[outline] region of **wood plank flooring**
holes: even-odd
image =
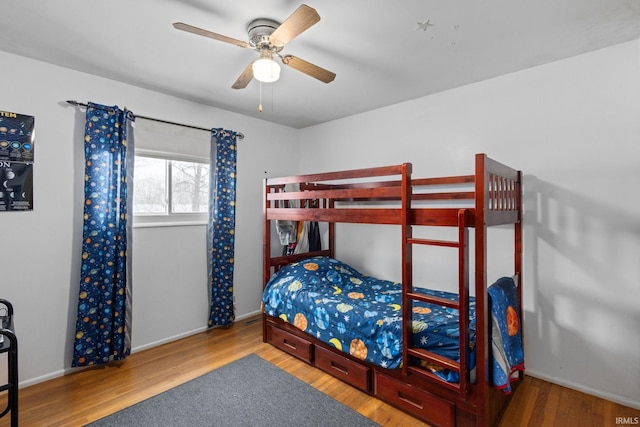
[[[215,329],[131,355],[125,362],[104,367],[81,370],[49,381],[21,389],[19,393],[19,415],[21,427],[38,426],[81,426],[162,392],[249,354],[254,353],[383,426],[428,426],[412,417],[262,342],[262,324],[260,316],[238,322],[228,329]],[[639,411],[527,376],[515,395],[500,423],[500,427],[535,426],[624,426],[617,417],[632,419],[640,416]],[[8,414],[0,422],[0,427],[10,426]],[[6,395],[0,395],[0,408],[5,408]]]

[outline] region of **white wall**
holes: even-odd
[[[221,127],[242,132],[247,136],[239,143],[238,154],[236,261],[235,277],[236,315],[240,318],[258,311],[262,284],[262,178],[266,175],[286,175],[296,172],[298,155],[295,130],[93,76],[0,52],[3,69],[0,81],[1,110],[35,116],[34,210],[30,212],[6,212],[0,214],[0,234],[2,241],[0,296],[11,301],[15,308],[15,324],[19,342],[19,373],[22,386],[59,375],[70,366],[79,278],[83,200],[83,142],[84,110],[74,108],[63,102],[68,99],[126,106],[137,114],[206,127]],[[208,321],[206,275],[205,226],[181,228],[134,229],[133,350],[139,349],[205,328]]]
[[[640,409],[640,227],[640,41],[635,41],[580,56],[310,128],[301,131],[300,173],[413,162],[415,177],[472,173],[474,152],[486,152],[491,157],[522,170],[525,177],[525,236],[524,259],[526,365],[530,374],[629,405]],[[399,274],[399,235],[384,229],[382,234],[352,232],[338,242],[339,255],[371,272],[395,279]],[[364,259],[362,247],[369,248]]]

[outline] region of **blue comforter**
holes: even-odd
[[[290,264],[279,270],[267,284],[262,297],[264,311],[268,315],[279,318],[346,353],[381,367],[392,369],[402,367],[402,284],[366,276],[349,266],[332,258],[317,257]],[[454,360],[459,360],[459,343],[458,310],[416,301],[413,304],[413,344]],[[458,295],[452,293],[415,288],[414,291],[457,301]],[[470,316],[471,348],[475,348],[475,301],[470,301]],[[429,367],[447,381],[458,381],[458,375],[434,367]]]

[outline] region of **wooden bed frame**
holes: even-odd
[[[519,303],[522,308],[522,277],[521,173],[482,154],[476,154],[474,175],[418,179],[411,178],[411,164],[277,178],[264,179],[264,286],[273,273],[286,264],[311,256],[335,256],[335,223],[397,224],[401,226],[402,251],[403,315],[403,360],[420,359],[460,373],[460,383],[448,383],[422,368],[404,362],[402,369],[389,370],[368,363],[339,351],[278,318],[264,315],[263,340],[331,374],[340,379],[429,423],[440,426],[485,426],[497,423],[511,396],[491,386],[489,367],[491,325],[487,293],[487,228],[512,223],[514,243],[514,279],[518,288]],[[411,304],[412,300],[422,300],[458,309],[460,313],[460,362],[408,345],[411,332]],[[459,304],[411,292],[413,263],[412,249],[415,244],[458,248]],[[272,223],[277,220],[328,222],[329,245],[325,250],[290,256],[271,256]],[[469,323],[463,320],[469,318],[470,281],[475,288],[476,314],[476,379],[473,383],[469,361]],[[447,241],[413,238],[412,231],[415,226],[457,227],[457,240]],[[475,268],[472,272],[469,261],[469,229],[475,229]],[[282,192],[285,184],[300,184],[300,192]],[[285,207],[292,200],[300,201],[300,208]],[[445,200],[457,207],[440,207]],[[369,207],[368,202],[374,202],[375,206]]]

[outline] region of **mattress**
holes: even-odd
[[[350,266],[336,259],[325,257],[315,257],[287,265],[274,274],[265,287],[262,299],[263,309],[267,315],[279,318],[318,339],[354,357],[387,369],[396,369],[402,367],[402,287],[400,283],[364,275]],[[412,322],[414,346],[423,348],[454,360],[459,361],[459,310],[414,300],[412,308],[413,315]],[[415,287],[414,292],[428,294],[455,301],[459,300],[457,294]],[[475,302],[472,297],[470,301],[470,349],[475,348]],[[459,378],[457,374],[432,366],[428,367],[447,381],[457,382]]]

